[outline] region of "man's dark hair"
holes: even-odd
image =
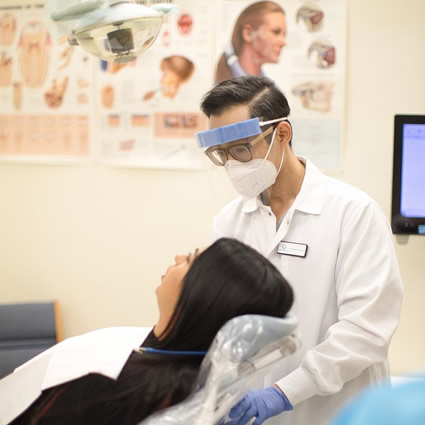
[[[270,78],[259,76],[244,76],[221,82],[204,95],[201,104],[201,111],[208,117],[221,114],[227,109],[234,106],[243,105],[248,105],[251,117],[258,117],[265,121],[288,116],[290,112],[290,108],[287,99]]]

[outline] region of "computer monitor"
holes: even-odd
[[[391,226],[394,234],[412,234],[425,235],[425,115],[395,115],[394,126],[393,182],[392,195],[392,209]]]

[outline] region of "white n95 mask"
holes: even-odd
[[[225,164],[225,168],[232,185],[239,194],[246,199],[253,199],[260,195],[265,190],[274,184],[283,162],[284,152],[282,154],[278,171],[273,163],[267,159],[274,141],[276,131],[275,129],[271,143],[264,159],[253,159],[248,162],[241,162],[234,160],[228,160]]]

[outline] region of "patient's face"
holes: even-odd
[[[180,295],[183,280],[187,272],[191,266],[194,260],[204,249],[196,249],[194,253],[176,255],[174,264],[168,267],[166,273],[162,276],[160,285],[157,287],[156,292],[160,316],[163,319],[170,318]]]

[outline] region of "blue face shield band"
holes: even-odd
[[[267,121],[260,121],[258,117],[217,128],[196,133],[195,136],[197,143],[200,148],[206,148],[227,143],[232,142],[261,134],[261,127],[266,125],[281,121],[287,120],[287,117],[284,117]]]

